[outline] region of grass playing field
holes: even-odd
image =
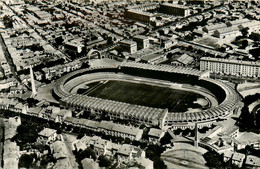
[[[191,92],[179,90],[172,89],[138,83],[127,82],[123,81],[107,81],[105,82],[98,82],[90,84],[87,89],[79,89],[78,92],[80,94],[84,94],[90,96],[111,100],[123,102],[133,104],[152,107],[161,108],[168,108],[170,112],[182,112],[187,111],[188,108],[203,108],[198,104],[192,103],[198,99],[204,97]]]

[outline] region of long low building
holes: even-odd
[[[125,13],[125,17],[135,20],[136,20],[148,23],[151,21],[154,16],[154,14],[148,12],[137,10],[129,9],[131,10],[127,10]]]
[[[181,16],[185,17],[189,15],[190,15],[190,11],[188,7],[187,6],[183,6],[174,4],[166,3],[162,3],[164,4],[160,4],[160,11],[164,13],[177,16]]]
[[[75,127],[86,128],[86,129],[91,130],[95,132],[103,132],[107,135],[109,135],[117,137],[128,138],[131,140],[139,140],[142,138],[143,130],[132,126],[130,126],[114,123],[110,121],[102,121],[100,122],[87,119],[71,117],[67,117],[64,122],[66,123],[64,124],[70,125]]]
[[[99,125],[99,126],[103,132],[104,131],[107,135],[115,136],[119,137],[128,138],[131,140],[140,140],[142,138],[143,130],[136,128],[132,126],[128,126],[115,123],[114,123],[110,121],[101,121]]]
[[[161,65],[155,65],[147,64],[132,62],[125,62],[121,64],[121,67],[128,67],[132,68],[143,69],[157,71],[163,71],[171,73],[186,74],[197,76],[208,76],[207,73],[209,72],[205,71],[201,71],[191,68],[186,68],[179,66]]]
[[[260,77],[260,62],[243,61],[239,60],[233,60],[216,58],[204,57],[200,59],[200,70],[205,71],[205,70],[209,70],[210,72],[220,74],[231,75],[239,77],[253,77],[257,78]]]

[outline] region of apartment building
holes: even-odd
[[[222,74],[226,75],[230,75],[240,77],[259,77],[260,75],[260,63],[258,62],[245,61],[237,60],[233,60],[218,58],[203,57],[200,61],[200,70],[208,70],[212,73]]]
[[[185,17],[189,15],[190,13],[190,11],[188,7],[174,4],[166,3],[164,3],[160,5],[160,12],[161,10],[164,14],[165,13],[172,15],[179,16],[183,16]]]

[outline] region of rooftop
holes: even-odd
[[[246,160],[245,164],[248,165],[253,166],[260,167],[260,158],[252,155],[248,155],[246,159]]]
[[[247,65],[251,66],[253,65],[260,66],[260,62],[247,61],[237,60],[228,59],[216,58],[207,57],[203,57],[199,60],[203,61],[207,61],[218,62],[229,63],[236,64]]]
[[[187,65],[191,63],[194,59],[190,56],[186,54],[182,54],[181,56],[177,58],[177,61],[185,65]]]
[[[149,12],[146,12],[138,10],[131,9],[127,11],[130,12],[139,14],[149,16],[151,17],[155,15],[154,14]]]
[[[228,27],[215,30],[221,34],[229,33],[232,32],[239,31],[239,28],[234,26],[230,27]]]
[[[139,157],[141,158],[136,159],[137,164],[143,166],[144,167],[153,166],[153,161],[150,160],[144,157]]]
[[[135,38],[145,40],[145,39],[149,39],[149,37],[142,35],[137,35],[133,37]]]
[[[259,134],[258,134],[251,132],[244,132],[240,134],[238,138],[236,138],[237,141],[242,144],[257,143],[259,143],[260,141],[260,139]],[[251,139],[248,139],[249,138]]]
[[[220,23],[218,24],[208,25],[203,28],[206,29],[209,31],[212,31],[227,27],[228,26],[224,23]]]
[[[137,43],[135,41],[127,40],[124,40],[120,41],[120,43],[132,45],[136,45]]]
[[[99,169],[99,165],[96,161],[95,163],[94,160],[89,158],[86,158],[81,161],[83,169]]]
[[[109,130],[116,131],[118,132],[127,134],[132,135],[139,135],[137,134],[144,132],[141,129],[130,126],[123,125],[114,123],[110,121],[101,121],[99,127]]]
[[[151,55],[147,55],[141,58],[143,60],[148,62],[151,61],[155,60],[163,56],[162,54],[149,54]]]
[[[245,154],[235,152],[233,155],[232,160],[239,161],[239,162],[243,162],[243,161],[245,158]]]
[[[161,136],[164,132],[164,131],[159,129],[153,128],[151,128],[148,134],[149,136],[160,137],[161,137]]]
[[[224,151],[224,157],[226,157],[231,158],[234,153],[233,151],[227,150],[228,151]]]
[[[61,141],[57,141],[53,143],[50,145],[50,148],[53,154],[53,156],[55,159],[66,158],[68,155],[68,151],[65,143]]]
[[[53,169],[73,169],[73,167],[71,165],[69,158],[64,158],[57,160],[57,161],[53,167]]]
[[[168,3],[163,3],[162,5],[170,7],[179,8],[184,9],[188,9],[188,7],[181,5],[174,4]]]
[[[39,131],[38,135],[46,137],[49,137],[55,133],[56,133],[56,130],[48,128],[43,129],[40,133]]]

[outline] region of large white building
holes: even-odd
[[[240,32],[238,27],[232,26],[234,27],[229,27],[215,30],[213,34],[213,36],[217,37],[218,38],[224,38],[222,39],[226,38],[235,37],[240,35],[242,33]]]
[[[245,61],[237,60],[222,59],[218,58],[203,57],[200,61],[200,70],[208,70],[212,73],[222,74],[229,75],[245,77],[260,77],[260,63],[258,62]]]

